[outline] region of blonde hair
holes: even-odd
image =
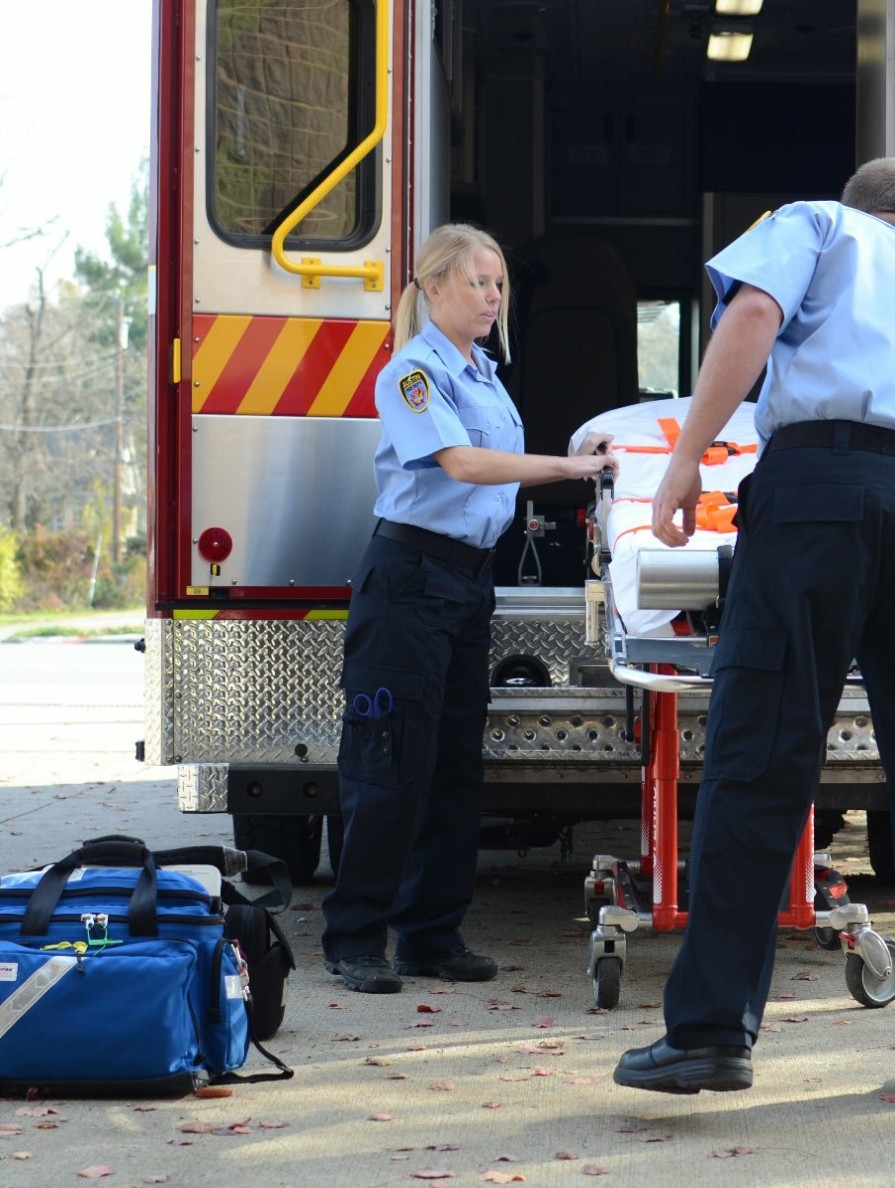
[[[500,352],[505,361],[510,362],[508,314],[510,296],[508,271],[502,250],[492,236],[483,230],[467,224],[444,224],[432,232],[417,253],[415,278],[403,291],[396,311],[394,334],[396,351],[400,350],[412,337],[419,333],[428,316],[428,304],[424,289],[426,283],[435,280],[447,280],[456,276],[475,277],[474,257],[477,251],[486,249],[495,253],[500,260],[504,276],[501,300],[496,321]]]

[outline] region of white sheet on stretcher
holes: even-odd
[[[673,417],[682,426],[692,398],[687,397],[645,402],[601,413],[578,428],[570,440],[569,453],[574,454],[588,432],[598,430],[614,434],[613,449],[619,449],[620,474],[615,485],[615,497],[604,527],[605,541],[612,559],[609,565],[614,600],[627,632],[633,635],[672,636],[669,624],[681,609],[649,610],[637,608],[636,587],[637,552],[642,549],[667,549],[651,532],[651,503],[632,500],[651,500],[667,467],[669,455],[625,453],[621,446],[667,446],[667,442],[658,420]],[[755,467],[756,453],[732,456],[724,463],[701,466],[703,491],[736,492],[740,480]],[[758,441],[754,423],[754,404],[740,405],[718,439],[748,446]],[[721,544],[735,544],[736,533],[720,533],[698,528],[683,549],[715,551]]]

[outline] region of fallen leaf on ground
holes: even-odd
[[[536,1028],[548,1028],[552,1026],[555,1021],[553,1016],[548,1014],[538,1016],[531,1025]]]
[[[453,1170],[446,1168],[436,1168],[428,1167],[412,1172],[412,1178],[427,1180],[435,1180],[452,1178],[454,1174]]]
[[[24,1128],[20,1124],[14,1123],[0,1123],[0,1135],[17,1135],[22,1133]]]
[[[525,1182],[525,1176],[520,1173],[508,1173],[500,1171],[489,1170],[484,1174],[482,1178],[484,1182],[500,1184],[507,1184],[515,1182]]]
[[[591,1164],[587,1164],[582,1166],[581,1170],[582,1174],[589,1176],[597,1176],[609,1174],[609,1170],[600,1166]]]
[[[21,1151],[11,1152],[11,1159],[18,1161],[25,1161],[33,1158],[30,1152]]]
[[[38,1117],[44,1117],[50,1115],[57,1115],[58,1111],[52,1107],[48,1106],[36,1106],[32,1107],[26,1106],[15,1110],[15,1116]]]
[[[418,1013],[436,1013],[440,1012],[442,1008],[439,1006],[435,1006],[427,1004],[419,1004],[416,1009]]]
[[[455,1086],[453,1082],[449,1081],[441,1081],[437,1082],[430,1083],[429,1089],[435,1091],[448,1092],[454,1090]]]
[[[502,1108],[502,1103],[497,1101],[491,1101],[484,1103],[482,1108],[489,1109],[497,1109]]]
[[[757,1152],[756,1148],[741,1146],[731,1148],[712,1152],[710,1157],[715,1158],[729,1158],[752,1154]]]
[[[207,1085],[196,1089],[194,1093],[194,1097],[205,1099],[211,1099],[231,1097],[233,1094],[233,1090],[224,1086],[217,1086]]]
[[[368,1120],[375,1122],[388,1122],[393,1120],[393,1115],[386,1113],[377,1113],[369,1116]]]
[[[555,1159],[562,1161],[574,1161],[580,1157],[571,1151],[563,1150],[558,1150],[555,1155]]]
[[[103,1163],[98,1165],[91,1165],[81,1170],[77,1174],[79,1178],[100,1178],[115,1174],[114,1169]]]

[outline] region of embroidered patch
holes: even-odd
[[[429,382],[424,372],[416,370],[398,380],[402,397],[411,411],[418,413],[425,411],[429,404]]]

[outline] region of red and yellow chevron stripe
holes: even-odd
[[[376,377],[389,358],[390,322],[230,315],[195,315],[193,320],[192,405],[193,413],[368,417],[375,416],[374,389]]]

